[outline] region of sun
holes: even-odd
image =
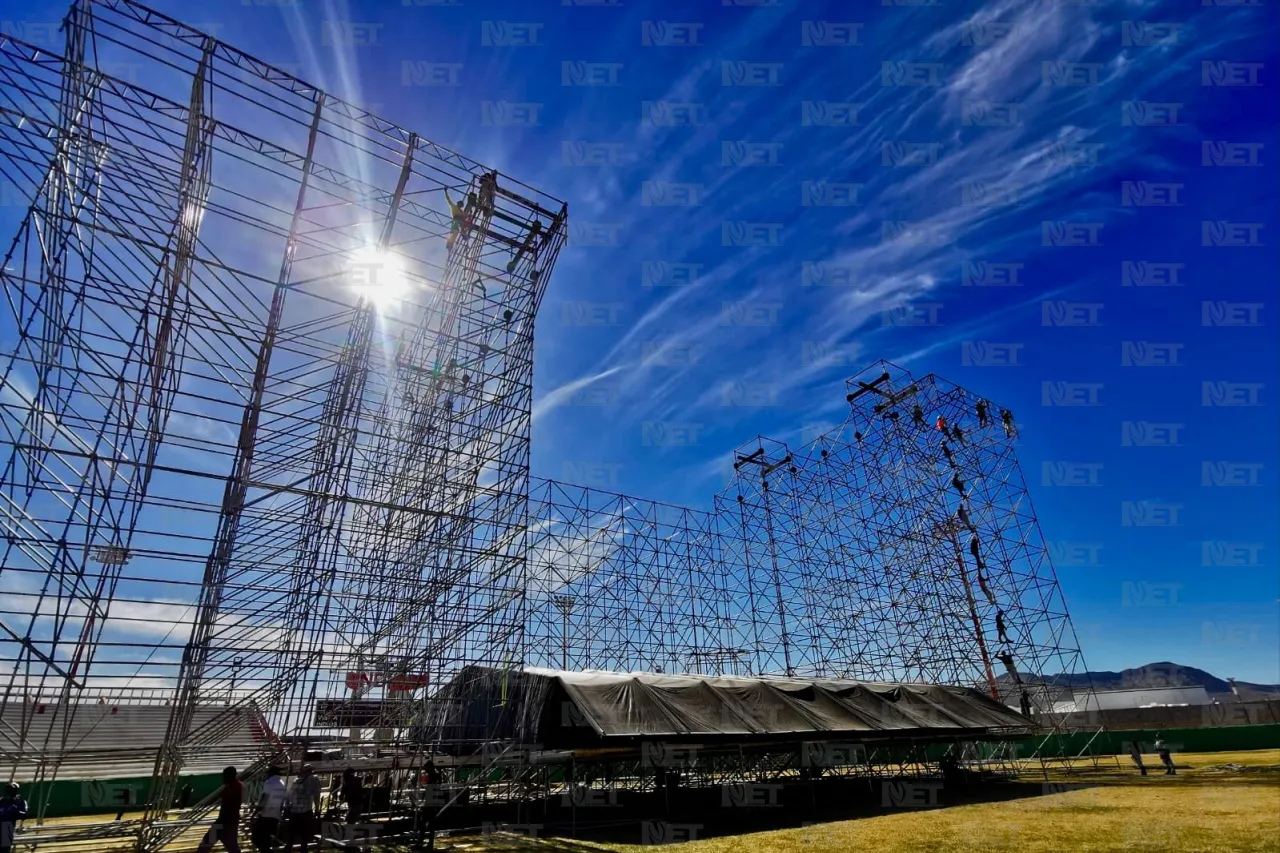
[[[366,246],[354,253],[350,261],[349,268],[351,285],[359,294],[370,299],[379,310],[386,310],[395,306],[406,298],[409,288],[409,282],[402,258],[397,254],[372,246]]]

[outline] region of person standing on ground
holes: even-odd
[[[134,788],[127,787],[120,790],[120,810],[116,813],[115,821],[122,821],[124,815],[132,806],[136,805],[136,798]]]
[[[241,853],[238,838],[240,811],[243,802],[244,788],[243,784],[238,778],[235,766],[227,766],[222,773],[223,784],[220,794],[220,806],[215,824],[211,827],[198,848],[198,853],[210,853],[216,842],[220,842],[227,853]]]
[[[1147,771],[1143,763],[1141,750],[1137,741],[1130,741],[1129,748],[1131,758],[1140,771],[1142,776],[1147,776]]]
[[[282,777],[283,769],[274,765],[269,768],[257,806],[257,812],[251,835],[254,849],[260,853],[272,853],[277,849],[284,806],[287,795],[287,789]]]
[[[416,850],[424,849],[425,844],[434,842],[433,823],[440,806],[445,800],[444,785],[444,776],[435,764],[433,758],[428,757],[419,780],[422,787],[419,792],[418,811],[416,823]]]
[[[1176,769],[1171,757],[1171,752],[1163,740],[1162,736],[1157,735],[1154,745],[1156,751],[1166,769],[1166,775],[1176,775]]]
[[[15,783],[10,782],[5,785],[3,796],[0,796],[0,853],[11,853],[13,846],[18,822],[26,818],[28,814],[28,806],[20,794],[19,786]]]
[[[287,816],[285,853],[292,853],[295,841],[300,844],[299,849],[303,853],[309,850],[310,843],[317,831],[317,825],[321,810],[321,788],[320,781],[314,774],[312,765],[304,764],[289,790],[286,801]]]
[[[362,777],[357,774],[353,768],[348,767],[344,772],[341,779],[341,799],[347,806],[346,823],[351,824],[359,823],[362,819],[364,811],[365,791]]]

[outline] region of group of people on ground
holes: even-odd
[[[299,851],[306,853],[319,832],[322,803],[322,785],[311,764],[303,764],[291,785],[284,781],[285,768],[273,765],[269,767],[258,802],[252,807],[250,834],[254,850],[291,853],[296,845]],[[228,853],[240,853],[239,835],[246,789],[235,767],[230,766],[223,769],[217,816],[198,848],[200,853],[210,853],[219,842]],[[28,806],[16,783],[10,782],[4,785],[0,801],[0,853],[12,853],[17,825],[28,816]],[[357,823],[364,817],[367,793],[362,778],[350,767],[343,772],[337,798],[347,806],[346,823]],[[431,785],[439,785],[443,778],[429,761],[424,780]],[[178,799],[179,808],[188,808],[193,797],[190,784],[183,787]]]
[[[1171,752],[1161,736],[1157,735],[1153,747],[1165,768],[1166,775],[1176,775],[1176,767],[1171,757]],[[1141,775],[1147,776],[1147,769],[1143,761],[1141,747],[1139,741],[1129,741],[1129,747],[1130,757],[1140,771]]]
[[[295,845],[305,853],[319,832],[322,786],[311,765],[303,764],[291,785],[286,785],[282,766],[269,766],[259,799],[252,811],[251,839],[255,851],[292,853]],[[228,853],[240,853],[239,833],[245,788],[234,766],[223,769],[217,818],[198,848],[199,853],[209,853],[219,842]],[[0,801],[0,853],[11,853],[17,824],[28,816],[28,807],[16,783],[5,784]],[[364,812],[364,789],[362,779],[349,767],[343,774],[338,796],[347,806],[347,823],[359,822]],[[1152,746],[1165,768],[1166,775],[1177,775],[1170,748],[1158,734]],[[1135,740],[1128,743],[1130,757],[1143,776],[1148,776],[1140,743]],[[429,760],[421,780],[430,787],[441,785],[444,777]],[[190,798],[189,787],[183,793],[183,801]]]
[[[290,786],[283,779],[284,769],[278,766],[268,768],[261,795],[253,809],[250,835],[254,850],[292,853],[296,844],[302,853],[306,853],[319,832],[322,786],[311,765],[304,763]],[[218,817],[199,847],[199,853],[209,853],[218,842],[229,853],[241,853],[238,839],[245,788],[234,766],[224,769]],[[363,812],[363,787],[353,770],[349,769],[343,774],[342,800],[348,804],[347,822],[358,820]]]

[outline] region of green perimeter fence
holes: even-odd
[[[1150,752],[1157,732],[1174,753],[1193,753],[1254,750],[1280,748],[1280,723],[1209,728],[1153,728],[1094,733],[1085,731],[1024,739],[1014,742],[1017,757],[1026,759],[1038,756],[1046,758],[1076,757],[1083,753],[1098,755],[1127,754],[1129,741],[1138,741],[1145,752]],[[113,815],[123,810],[135,810],[150,798],[151,780],[148,776],[99,780],[61,780],[35,785],[24,785],[23,793],[35,812],[48,793],[45,817],[100,814]],[[218,773],[183,777],[182,783],[192,786],[192,803],[216,792],[221,783]],[[926,748],[926,757],[937,759],[947,747],[942,744]],[[1002,750],[1007,755],[1007,745],[981,744],[987,756]],[[495,780],[501,776],[501,771],[494,774]],[[560,773],[553,773],[554,777],[563,778]]]
[[[1143,729],[1094,732],[1083,731],[1066,734],[1024,739],[1016,743],[1018,758],[1030,758],[1036,756],[1047,758],[1075,757],[1083,752],[1102,755],[1127,754],[1129,742],[1138,741],[1144,752],[1151,752],[1156,735],[1160,735],[1173,753],[1190,752],[1196,753],[1251,750],[1280,748],[1280,724],[1219,727],[1171,728],[1152,727]]]
[[[22,793],[28,804],[33,817],[48,798],[45,817],[57,817],[100,814],[113,816],[122,811],[138,811],[149,801],[151,793],[151,776],[85,780],[66,779],[40,783],[27,783],[22,785]],[[202,774],[183,777],[179,787],[190,784],[192,791],[191,802],[195,803],[218,790],[221,785],[221,774]]]

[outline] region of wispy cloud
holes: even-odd
[[[994,332],[1004,327],[1012,316],[1032,308],[1037,308],[1044,301],[1065,295],[1075,289],[1074,286],[1066,286],[1049,292],[1038,294],[1027,300],[1002,307],[968,324],[964,324],[953,331],[933,340],[924,347],[898,355],[889,356],[885,359],[904,368],[936,352],[958,346],[965,341],[972,340]]]
[[[618,384],[618,409],[608,416],[623,424],[654,417],[724,423],[742,415],[724,407],[724,383],[766,383],[781,406],[762,414],[781,423],[839,412],[843,380],[860,360],[884,356],[919,363],[973,336],[998,333],[1048,293],[1017,294],[1017,305],[951,298],[965,262],[1017,260],[1040,248],[1042,219],[1107,220],[1115,201],[1094,188],[1150,147],[1149,135],[1115,133],[1117,103],[1151,88],[1145,77],[1168,74],[1163,51],[1123,48],[1113,15],[1097,6],[1002,0],[946,21],[918,16],[919,26],[886,27],[874,55],[936,62],[943,69],[937,87],[884,86],[879,62],[856,66],[863,74],[850,86],[845,66],[834,76],[822,51],[799,52],[785,65],[791,78],[810,81],[802,91],[842,91],[862,105],[860,126],[839,129],[800,126],[796,99],[769,89],[722,87],[717,62],[699,56],[663,93],[668,99],[703,104],[708,120],[700,129],[637,125],[632,143],[645,167],[620,168],[614,209],[607,213],[632,240],[608,256],[609,292],[628,295],[631,321],[597,356],[539,402],[539,416],[546,418],[571,395],[561,392],[607,374]],[[652,258],[700,264],[696,282],[665,292],[632,288],[635,269]],[[947,326],[925,330],[888,328],[874,322],[886,312],[922,300],[947,301]],[[718,244],[723,220],[782,223],[782,245],[733,249]],[[858,184],[860,205],[850,208],[803,207],[799,188],[806,179]],[[724,167],[720,146],[738,138],[781,144],[777,166]],[[702,203],[695,207],[645,207],[641,184],[646,180],[696,183]],[[760,327],[724,322],[725,302],[783,305],[779,324]],[[737,58],[780,36],[756,19],[733,33],[718,59]],[[800,287],[801,258],[829,269],[848,270],[846,287]],[[974,110],[1012,104],[1018,119],[1003,126],[968,120]],[[1052,71],[1060,66],[1092,69],[1092,86],[1056,85]],[[926,143],[920,163],[891,163],[902,142]],[[1105,142],[1106,158],[1085,168],[1073,151]],[[557,286],[576,290],[581,273],[572,266]],[[590,182],[591,172],[579,169],[558,177]],[[586,280],[599,292],[599,258]],[[695,352],[674,365],[665,355]],[[616,444],[618,435],[588,438]],[[794,192],[793,207],[778,202]]]
[[[622,367],[617,366],[608,368],[589,376],[582,377],[566,382],[549,392],[543,395],[533,404],[532,415],[535,422],[550,411],[571,398],[578,392],[591,386],[621,371]]]

